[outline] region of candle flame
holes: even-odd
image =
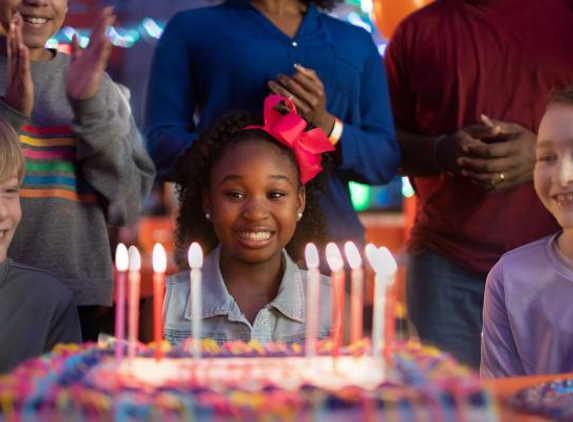
[[[318,251],[316,247],[313,243],[308,243],[305,248],[305,258],[307,266],[307,268],[311,269],[312,268],[318,268],[319,264],[319,256]]]
[[[115,263],[117,271],[123,272],[127,270],[128,268],[128,251],[124,243],[119,243],[117,246],[115,256]]]
[[[153,267],[154,273],[164,273],[166,270],[167,260],[166,253],[164,247],[159,243],[155,243],[152,254]]]
[[[354,243],[350,241],[346,242],[344,247],[346,256],[350,266],[354,270],[359,269],[362,265],[362,259],[358,250],[358,249]]]
[[[194,269],[201,268],[203,264],[203,254],[202,250],[200,246],[197,242],[193,242],[190,247],[188,251],[188,261],[190,268]]]
[[[389,277],[395,274],[397,270],[397,264],[389,250],[385,247],[381,247],[376,249],[377,248],[367,250],[367,256],[370,263],[377,275]]]
[[[136,271],[140,270],[141,266],[141,258],[140,254],[138,250],[134,245],[130,246],[128,251],[129,259],[129,265],[128,267],[130,271]]]
[[[365,254],[369,262],[371,261],[370,255],[377,249],[375,245],[371,243],[368,243],[365,247]]]
[[[344,264],[340,251],[338,247],[335,243],[331,242],[326,245],[326,259],[329,266],[332,271],[337,272],[343,270]]]

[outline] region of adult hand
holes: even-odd
[[[535,134],[516,123],[491,120],[482,115],[482,119],[497,135],[490,138],[488,142],[481,141],[467,146],[464,156],[457,161],[462,170],[461,174],[471,179],[473,183],[481,186],[486,189],[499,191],[509,189],[531,180],[535,159],[534,149],[536,138]]]
[[[93,29],[88,46],[84,49],[81,48],[75,35],[72,40],[72,62],[69,67],[66,81],[67,87],[67,93],[70,98],[77,100],[81,100],[91,98],[97,91],[104,71],[107,65],[111,50],[111,43],[105,34],[107,27],[113,24],[115,18],[112,7],[106,7],[101,13]]]
[[[30,67],[29,48],[24,44],[22,32],[23,22],[21,15],[16,14],[11,23],[6,39],[7,61],[7,84],[4,99],[9,106],[26,116],[31,116],[34,98],[34,90]]]
[[[484,125],[473,125],[461,129],[451,134],[439,136],[436,142],[434,149],[434,159],[436,167],[442,172],[451,175],[462,175],[462,169],[459,163],[459,159],[468,151],[470,147],[481,143],[480,138],[491,133],[491,129]]]
[[[326,109],[326,96],[323,83],[317,75],[315,71],[296,64],[296,72],[290,77],[285,75],[279,74],[276,80],[268,82],[268,86],[273,93],[283,96],[292,100],[297,108],[298,113],[305,117],[309,121],[324,131],[326,135],[329,135],[334,125],[334,116],[329,113]]]

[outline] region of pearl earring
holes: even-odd
[[[211,216],[210,213],[205,213],[205,217],[207,220],[211,220]]]
[[[302,212],[298,212],[297,215],[297,221],[300,221],[302,218],[303,214]]]

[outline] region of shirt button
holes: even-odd
[[[292,47],[295,48],[299,45],[298,44],[296,41],[292,41],[291,44]]]

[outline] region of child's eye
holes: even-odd
[[[15,188],[7,188],[2,191],[5,195],[12,196],[17,195],[19,192],[19,188],[17,187],[13,187]]]
[[[229,191],[231,192],[226,192],[224,195],[232,199],[237,200],[241,200],[245,198],[245,194],[239,191]]]
[[[556,156],[554,154],[550,154],[547,153],[543,154],[539,154],[536,159],[536,161],[541,162],[552,162],[556,160]]]
[[[273,191],[269,193],[268,196],[271,199],[279,199],[287,195],[284,192],[280,191]]]

